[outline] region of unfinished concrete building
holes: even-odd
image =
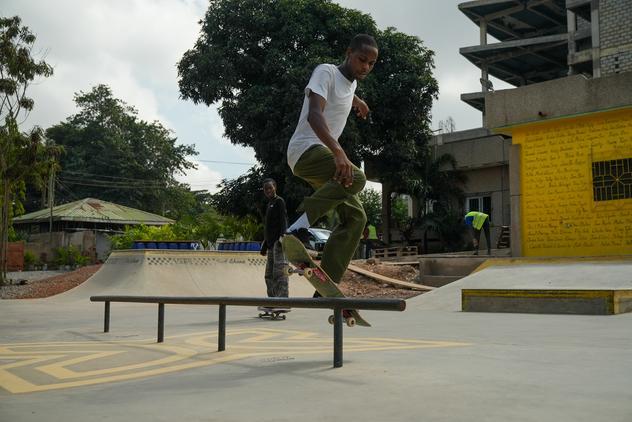
[[[512,143],[501,168],[508,166],[510,202],[491,200],[491,211],[500,206],[498,215],[511,217],[512,251],[514,255],[541,256],[607,255],[632,253],[632,0],[483,0],[461,3],[458,8],[480,28],[479,45],[460,48],[460,53],[481,70],[481,91],[462,94],[461,99],[482,112],[484,128],[492,144],[493,134],[512,138]],[[456,148],[470,149],[482,140],[480,134],[468,140],[465,132],[449,135],[461,144]],[[480,190],[485,188],[476,174],[469,171],[471,180],[466,187],[467,196],[480,196]],[[515,89],[495,91],[489,75],[513,85]],[[459,167],[470,168],[472,163],[460,161]],[[441,139],[441,149],[450,144]],[[499,150],[504,151],[504,144],[497,142]]]

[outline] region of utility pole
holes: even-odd
[[[49,197],[49,206],[50,210],[49,221],[49,239],[52,247],[53,235],[53,218],[54,196],[54,191],[55,171],[54,162],[51,162],[51,169],[49,179],[48,189]]]

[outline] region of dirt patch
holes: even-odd
[[[406,299],[424,293],[419,291],[414,291],[409,289],[399,288],[377,281],[369,277],[347,270],[344,275],[339,287],[346,296],[355,297],[382,298],[397,298]],[[352,264],[367,270],[388,277],[402,281],[413,282],[417,277],[418,273],[417,269],[409,265],[390,265],[379,263],[379,261],[367,262],[356,261]]]
[[[98,264],[79,268],[74,271],[43,279],[37,280],[27,281],[23,284],[4,285],[0,287],[0,298],[5,299],[20,299],[43,298],[55,295],[71,289],[82,283],[94,274],[100,268],[102,264]]]

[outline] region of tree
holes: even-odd
[[[377,226],[381,224],[381,194],[377,190],[364,188],[364,190],[359,193],[359,196],[364,208],[365,212],[367,216],[367,223]]]
[[[266,200],[262,191],[262,182],[265,178],[262,173],[261,168],[257,167],[253,167],[246,174],[234,179],[223,179],[218,186],[220,190],[212,196],[211,203],[214,208],[219,212],[226,215],[233,215],[237,217],[241,217],[252,216],[261,221],[264,215],[265,204]]]
[[[30,83],[37,77],[49,77],[53,72],[52,67],[43,60],[38,61],[32,57],[31,52],[36,38],[28,28],[21,25],[21,19],[17,16],[9,18],[0,18],[0,194],[0,284],[4,284],[6,278],[8,238],[11,217],[16,199],[16,189],[23,189],[25,180],[40,170],[38,159],[43,147],[43,136],[37,127],[28,134],[21,133],[19,127],[19,119],[26,116],[34,107],[34,101],[26,95]]]
[[[198,206],[187,185],[175,181],[174,175],[195,167],[186,157],[197,154],[193,145],[176,145],[176,139],[172,132],[157,121],[147,122],[139,119],[135,109],[113,96],[110,88],[105,85],[98,85],[88,92],[80,92],[75,95],[75,101],[80,111],[63,122],[53,126],[46,131],[47,136],[66,148],[68,154],[62,156],[59,183],[66,189],[60,192],[60,200],[67,201],[85,197],[93,197],[161,214],[177,219]]]
[[[418,200],[421,205],[411,222],[412,225],[421,227],[424,233],[424,251],[428,252],[428,231],[431,230],[439,234],[444,249],[453,250],[457,248],[463,228],[460,209],[454,209],[454,204],[460,204],[463,200],[463,192],[462,187],[467,180],[466,174],[456,168],[457,162],[451,154],[445,154],[435,157],[432,150],[428,147],[423,163],[423,178],[410,180],[407,191]]]
[[[411,194],[408,187],[411,181],[424,179],[423,163],[428,149],[428,141],[431,137],[430,116],[433,99],[437,98],[438,86],[432,74],[434,53],[425,47],[418,38],[397,32],[394,28],[389,28],[380,34],[378,42],[380,49],[380,62],[376,66],[369,84],[363,85],[368,101],[372,106],[372,123],[362,131],[362,142],[365,147],[362,156],[382,184],[382,195],[383,199],[382,220],[384,239],[386,243],[390,243],[391,206],[391,192]]]
[[[232,143],[252,147],[261,168],[259,173],[276,179],[278,184],[287,187],[283,193],[291,215],[293,204],[298,204],[309,190],[305,184],[297,184],[286,163],[286,148],[297,122],[303,100],[303,90],[315,66],[321,63],[341,63],[350,39],[358,33],[374,34],[379,45],[380,55],[374,71],[359,87],[358,94],[366,98],[373,114],[369,121],[358,120],[352,112],[340,141],[351,160],[357,163],[372,158],[382,180],[396,186],[402,185],[405,179],[414,174],[419,153],[429,137],[429,114],[432,100],[437,94],[437,82],[432,76],[433,53],[424,47],[420,39],[397,32],[393,27],[380,32],[371,17],[358,11],[344,8],[327,0],[212,0],[202,24],[202,33],[192,49],[185,53],[178,65],[180,91],[183,98],[208,105],[220,103],[219,111],[226,129],[225,134]],[[258,181],[245,181],[258,175],[252,172],[240,181],[258,190]]]

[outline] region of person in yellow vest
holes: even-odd
[[[375,246],[376,242],[379,240],[377,235],[377,231],[375,226],[369,223],[367,223],[364,229],[363,236],[363,242],[365,246],[365,259],[371,258],[371,251]]]
[[[491,255],[490,224],[489,226],[489,215],[481,212],[476,211],[472,211],[467,213],[465,217],[465,221],[466,225],[471,226],[473,230],[473,242],[475,249],[474,255],[478,255],[480,240],[480,235],[482,229],[485,233],[485,237],[487,242],[488,255]]]

